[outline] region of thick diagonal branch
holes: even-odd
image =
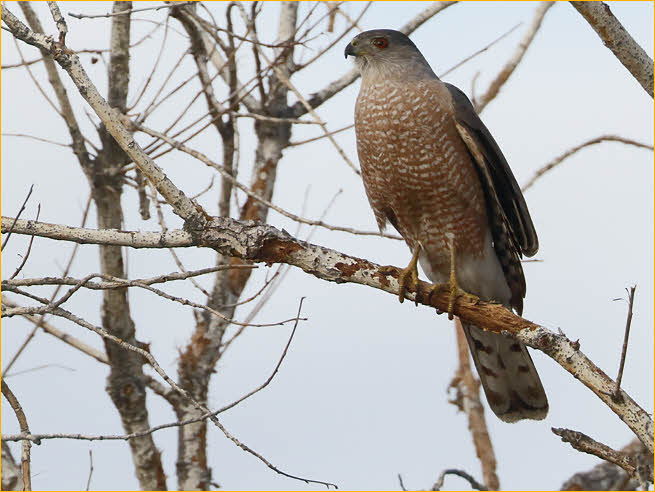
[[[13,234],[25,234],[86,243],[105,242],[133,247],[150,248],[203,246],[212,248],[224,255],[236,257],[255,262],[284,263],[295,266],[318,278],[337,283],[357,283],[398,295],[399,269],[385,269],[381,273],[380,266],[366,260],[296,239],[287,233],[269,225],[240,222],[223,218],[214,218],[209,227],[191,232],[169,230],[166,234],[118,231],[98,231],[19,220],[14,225]],[[614,401],[612,394],[616,387],[616,383],[580,351],[580,344],[537,324],[520,317],[498,304],[483,302],[464,294],[455,302],[454,313],[463,321],[497,333],[510,334],[523,343],[546,354],[593,392],[637,435],[649,451],[653,451],[653,419],[623,390],[619,391],[623,401]],[[433,295],[430,301],[417,294],[415,287],[407,287],[405,294],[406,298],[447,312],[450,296],[446,290]],[[15,220],[9,217],[2,217],[2,231],[4,234]],[[420,281],[418,288],[421,292],[429,292],[431,285]]]
[[[613,14],[607,4],[603,2],[593,2],[571,1],[573,6],[585,19],[599,36],[604,44],[616,57],[640,84],[649,95],[653,98],[654,70],[654,63],[644,50],[633,38]]]

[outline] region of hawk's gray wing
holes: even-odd
[[[522,314],[523,302],[526,291],[526,284],[520,259],[522,255],[533,256],[538,251],[538,238],[523,196],[510,168],[499,147],[490,133],[478,116],[468,98],[461,90],[450,84],[445,84],[451,95],[455,110],[456,127],[475,164],[485,196],[490,230],[492,235],[494,248],[512,295],[510,302],[518,314]]]
[[[498,145],[475,111],[467,96],[455,86],[445,83],[453,99],[459,131],[473,157],[478,169],[488,204],[494,209],[494,201],[498,203],[505,217],[506,223],[512,240],[519,252],[529,257],[535,255],[538,249],[538,238],[522,193],[510,168]]]

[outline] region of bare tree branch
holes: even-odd
[[[585,453],[594,455],[602,459],[618,466],[625,470],[628,475],[632,478],[638,479],[642,478],[637,473],[637,464],[635,458],[630,454],[614,450],[606,445],[596,441],[590,437],[580,432],[561,428],[551,428],[552,432],[561,438],[563,442],[569,443],[575,449]],[[651,466],[648,480],[653,483],[653,469]]]
[[[3,378],[1,381],[2,394],[10,404],[16,416],[20,427],[21,433],[30,434],[29,426],[25,415],[19,402]],[[28,491],[32,490],[31,485],[30,456],[31,442],[27,441],[22,441],[21,466],[23,490]]]
[[[106,354],[90,346],[78,339],[60,330],[36,315],[28,314],[22,315],[38,327],[42,328],[44,332],[54,336],[69,345],[103,363],[108,364],[109,362]],[[11,307],[19,307],[19,305],[9,299],[2,293],[2,306]],[[4,370],[5,376],[8,370]]]
[[[200,415],[208,414],[209,420],[231,441],[238,447],[259,459],[270,469],[281,475],[308,483],[316,483],[327,486],[337,486],[329,482],[314,480],[290,474],[281,470],[270,462],[262,455],[245,444],[232,435],[206,406],[195,400],[191,394],[168,376],[153,356],[146,350],[123,340],[113,335],[103,328],[94,325],[64,309],[57,307],[48,311],[53,315],[65,318],[97,334],[107,341],[111,341],[123,350],[129,351],[138,354],[149,363],[155,371],[168,385],[197,409]],[[145,434],[128,440],[130,444],[136,440],[152,439],[151,434],[148,429],[144,429]],[[48,303],[47,299],[31,295],[30,297],[44,304]],[[21,428],[21,434],[27,436],[31,435],[29,428]],[[3,309],[3,316],[7,315],[9,310]],[[5,394],[3,381],[3,394]]]
[[[34,185],[31,185],[29,190],[16,216],[15,221],[19,220],[20,216],[25,209],[27,203],[33,191]],[[7,235],[2,243],[1,249],[3,251],[11,236],[15,222],[8,228]]]
[[[359,71],[354,68],[322,89],[306,98],[307,102],[312,109],[315,109],[353,83],[359,76]],[[432,4],[399,29],[402,32],[407,35],[412,33],[428,20],[443,10],[458,2],[444,1],[439,1]],[[289,108],[289,117],[297,118],[309,112],[301,100]]]
[[[608,141],[618,142],[646,149],[653,150],[653,146],[635,141],[630,139],[614,135],[604,135],[588,140],[568,150],[545,165],[535,172],[533,176],[521,187],[522,191],[525,192],[534,185],[537,180],[550,171],[561,164],[566,159],[580,150],[586,147]]]
[[[35,46],[40,50],[43,57],[44,65],[48,74],[48,78],[57,98],[59,104],[59,108],[58,112],[64,120],[71,137],[73,150],[83,170],[88,176],[91,160],[86,148],[85,141],[74,113],[65,88],[57,70],[53,59],[51,50],[37,43]],[[40,22],[36,14],[28,2],[21,2],[20,5],[22,11],[36,38],[42,41],[49,39],[52,43],[52,39],[41,34],[44,32]],[[12,13],[5,9],[9,16],[13,17]],[[20,29],[27,28],[23,25]],[[4,18],[5,11],[2,12]]]
[[[604,2],[592,2],[570,1],[574,8],[581,14],[602,40],[603,44],[608,48],[640,84],[653,99],[654,69],[653,61],[645,51],[632,37],[612,13],[609,6]]]
[[[628,293],[628,312],[626,320],[626,324],[624,338],[621,355],[620,362],[616,383],[615,398],[620,398],[620,388],[626,357],[630,330],[633,313],[633,308],[636,285],[631,287]]]
[[[65,38],[68,31],[68,27],[66,22],[61,13],[60,9],[55,1],[48,1],[47,3],[54,21],[59,32],[59,42],[65,45]]]
[[[243,223],[218,217],[213,219],[212,226],[192,234],[179,231],[164,234],[115,231],[93,231],[20,220],[15,223],[14,233],[34,234],[46,237],[79,241],[77,234],[83,236],[85,242],[109,240],[127,246],[168,247],[166,235],[174,234],[177,245],[210,247],[224,255],[251,261],[263,261],[267,263],[287,263],[321,279],[341,283],[357,283],[398,295],[398,278],[400,269],[386,268],[381,272],[379,265],[326,248],[294,239],[287,233],[265,224]],[[455,303],[454,314],[463,321],[497,333],[510,333],[523,343],[545,353],[596,394],[640,439],[649,450],[653,449],[653,422],[649,414],[638,405],[624,390],[619,391],[624,401],[616,403],[612,397],[617,384],[581,352],[579,343],[518,316],[501,305],[483,302],[462,292]],[[419,282],[419,293],[412,287],[405,292],[405,298],[434,307],[444,312],[448,311],[450,296],[445,290],[433,296],[429,303],[425,298],[431,286],[424,282]],[[2,217],[3,232],[14,219]]]
[[[219,172],[225,180],[231,182],[232,185],[244,192],[249,197],[249,201],[256,202],[266,209],[272,209],[280,214],[297,222],[312,226],[316,226],[335,231],[339,231],[357,235],[378,236],[385,237],[391,239],[399,240],[403,239],[394,234],[384,233],[377,231],[362,231],[347,227],[332,225],[326,223],[320,220],[316,221],[307,219],[291,213],[277,206],[267,199],[263,198],[260,194],[253,190],[259,190],[263,185],[256,186],[256,182],[254,186],[249,187],[236,180],[224,167],[211,160],[202,153],[192,149],[170,138],[163,133],[155,131],[142,125],[131,122],[137,129],[149,135],[154,136],[168,143],[175,148],[194,157]],[[254,207],[254,205],[247,203],[244,207],[245,212],[242,211],[242,215],[247,215],[241,219],[252,220],[247,214],[255,212],[250,211],[250,207]],[[271,179],[269,174],[266,174],[267,179]]]
[[[6,6],[1,6],[2,20],[10,29],[16,38],[44,50],[48,54],[52,53],[53,57],[68,74],[76,85],[80,93],[93,109],[103,122],[107,130],[126,153],[153,183],[178,215],[187,220],[202,221],[202,216],[193,202],[186,197],[183,192],[176,187],[165,174],[137,144],[129,133],[123,126],[111,107],[104,99],[89,78],[76,55],[70,54],[66,48],[57,43],[50,37],[28,29],[20,20],[13,15]]]
[[[294,326],[280,358],[272,372],[265,382],[242,397],[225,406],[213,412],[208,412],[198,417],[183,421],[179,421],[155,426],[147,430],[124,435],[91,435],[63,433],[35,434],[23,432],[19,434],[8,434],[2,435],[2,442],[21,441],[28,440],[40,444],[42,440],[65,439],[89,441],[104,440],[128,440],[146,436],[163,429],[175,427],[180,427],[191,424],[201,422],[226,411],[236,406],[268,386],[277,373],[286,355],[294,336],[299,321],[301,320],[300,315],[304,298],[299,302],[299,307]]]
[[[445,71],[439,74],[439,77],[442,78],[454,71],[469,61],[488,50],[503,39],[520,27],[523,23],[518,23],[508,30],[483,47],[472,54],[466,57]]]
[[[536,9],[531,23],[512,56],[506,63],[492,82],[486,92],[479,98],[474,98],[472,102],[477,112],[481,113],[487,105],[490,102],[497,96],[501,88],[506,82],[520,63],[528,49],[540,27],[544,17],[547,12],[555,3],[550,1],[546,1],[540,3]]]
[[[69,16],[78,19],[83,19],[106,18],[122,15],[129,15],[136,12],[140,12],[153,10],[157,11],[162,9],[166,9],[178,7],[195,3],[196,2],[190,1],[186,2],[176,2],[166,5],[162,5],[155,7],[144,8],[134,9],[127,9],[122,11],[103,14],[87,15],[89,14],[68,13]]]
[[[607,461],[603,461],[588,471],[576,473],[562,485],[561,490],[569,490],[573,491],[586,490],[605,490],[609,491],[620,490],[638,490],[642,485],[642,480],[632,478],[624,469]],[[638,465],[638,474],[646,476],[649,468],[652,475],[653,455],[646,450],[642,443],[635,438],[632,442],[622,448],[619,452],[631,456]]]
[[[4,373],[8,373],[11,369],[14,363],[15,363],[36,334],[42,322],[45,323],[45,315],[43,315],[39,318],[40,322],[36,323],[33,329],[20,346],[14,355],[10,359],[3,371]],[[75,244],[70,255],[67,263],[62,274],[64,276],[68,275],[73,263],[79,248],[79,244]],[[85,226],[87,220],[92,198],[93,197],[89,196],[83,214],[82,213],[81,227]],[[57,286],[51,296],[50,301],[54,300],[60,290],[60,286]]]
[[[89,473],[85,490],[89,490],[92,477],[94,469],[93,464],[93,456],[92,451],[93,450],[89,449],[89,462],[90,460],[89,469]]]
[[[447,469],[442,472],[439,477],[437,481],[430,490],[434,491],[438,491],[442,488],[445,476],[450,475],[455,475],[465,479],[467,481],[468,481],[472,488],[476,490],[484,491],[489,489],[475,480],[471,475],[466,472],[462,470],[451,469]],[[490,489],[493,490],[498,490],[496,489]]]
[[[28,259],[31,251],[34,237],[32,237],[29,242],[27,250],[20,264],[11,276],[10,279],[14,279],[20,272],[22,270]],[[39,203],[35,220],[38,221],[40,214],[41,207]]]

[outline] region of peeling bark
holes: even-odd
[[[23,490],[20,479],[21,472],[12,455],[7,443],[3,441],[1,445],[2,454],[1,452],[1,482],[2,490],[10,490],[14,491]]]

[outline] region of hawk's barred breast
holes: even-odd
[[[355,118],[358,151],[365,187],[379,225],[383,227],[386,221],[392,222],[413,249],[418,240],[429,254],[431,264],[448,271],[450,250],[449,233],[454,235],[457,254],[481,255],[488,223],[483,192],[467,150],[458,135],[448,94],[441,84],[427,80],[404,84],[387,81],[370,84],[363,83],[356,105]]]

